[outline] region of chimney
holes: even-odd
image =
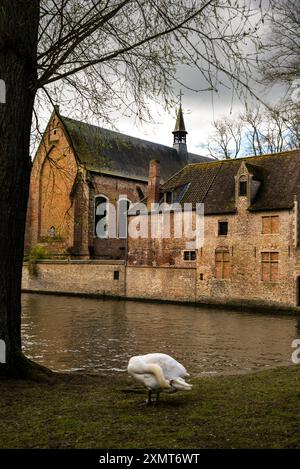
[[[155,160],[151,160],[150,162],[149,169],[148,188],[147,201],[147,206],[149,211],[151,208],[151,204],[153,203],[157,203],[159,202],[159,198],[160,176],[160,170],[159,161]]]

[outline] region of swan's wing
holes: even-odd
[[[167,380],[169,380],[181,377],[183,378],[187,376],[188,376],[188,374],[184,366],[180,364],[180,363],[173,359],[171,360],[173,361],[170,360],[162,364],[161,365],[162,368],[165,376]]]
[[[173,358],[167,354],[157,353],[153,353],[144,356],[145,362],[150,363],[156,363],[161,367],[165,377],[168,380],[173,379],[179,377],[183,378],[189,376],[184,366],[178,362]]]

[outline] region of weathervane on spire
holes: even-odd
[[[183,95],[181,88],[178,96],[179,97],[179,101],[180,107],[182,106],[182,96],[184,96],[184,93]]]

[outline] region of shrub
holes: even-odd
[[[25,259],[28,263],[28,269],[30,274],[33,275],[37,275],[37,267],[36,265],[39,260],[46,259],[50,259],[51,257],[51,253],[44,246],[40,245],[37,245],[33,248],[32,248],[29,254]]]

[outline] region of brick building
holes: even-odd
[[[185,237],[175,238],[171,227],[171,237],[166,239],[142,238],[128,240],[128,266],[135,269],[137,280],[143,292],[143,285],[147,285],[148,292],[153,296],[155,290],[162,294],[160,280],[172,273],[174,282],[186,281],[187,273],[190,279],[186,284],[190,292],[186,297],[193,301],[205,303],[216,303],[300,306],[299,212],[298,207],[300,195],[300,149],[286,152],[261,156],[186,165],[161,186],[159,191],[153,188],[147,203],[162,201],[192,204],[193,211],[196,203],[204,203],[204,242],[200,249],[187,249]],[[152,171],[152,184],[159,184],[159,168],[158,163]],[[171,215],[171,225],[175,215]],[[157,214],[151,216],[163,217]]]
[[[33,163],[26,234],[26,251],[40,243],[58,256],[67,254],[70,259],[105,259],[90,263],[52,263],[41,266],[41,275],[37,279],[29,278],[26,288],[42,291],[71,291],[110,294],[133,298],[178,300],[191,302],[286,307],[300,306],[300,239],[299,235],[300,165],[300,150],[240,159],[215,161],[187,152],[186,131],[180,106],[174,131],[174,143],[172,148],[131,137],[60,116],[58,109],[52,115]],[[129,203],[146,202],[148,207],[154,202],[164,202],[170,205],[190,203],[193,216],[197,202],[204,204],[204,242],[200,248],[189,248],[185,236],[175,237],[175,214],[171,213],[171,236],[167,238],[134,238],[120,232],[116,238],[99,237],[96,228],[99,221],[98,203],[112,201],[118,215],[128,209]],[[162,225],[162,214],[153,214],[147,219],[148,227],[155,216],[157,225]],[[134,215],[129,217],[129,223],[136,219]]]
[[[136,203],[147,195],[149,163],[152,159],[159,159],[161,167],[161,180],[164,181],[189,162],[204,161],[209,159],[187,152],[186,135],[181,106],[180,106],[174,131],[174,144],[172,148],[132,137],[61,116],[57,107],[53,112],[33,162],[26,230],[25,247],[26,253],[38,244],[44,246],[54,255],[60,256],[67,254],[73,258],[84,259],[124,259],[126,244],[124,233],[118,233],[115,239],[98,236],[96,226],[101,217],[98,213],[99,204],[109,202],[114,204],[117,214],[127,209],[130,203]]]

